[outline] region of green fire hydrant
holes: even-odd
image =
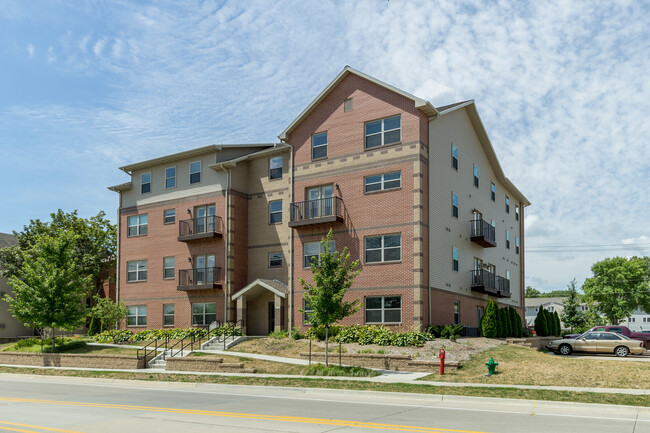
[[[498,363],[493,360],[493,358],[490,358],[490,359],[486,364],[488,371],[487,377],[492,375],[495,374],[495,370]]]

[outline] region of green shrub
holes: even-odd
[[[526,327],[527,328],[522,328],[522,337],[526,338],[533,337],[533,333],[530,329]]]
[[[440,334],[440,338],[448,339],[454,341],[460,336],[466,325],[460,324],[448,324],[450,325],[445,325],[442,329]]]
[[[307,331],[306,336],[312,339],[316,339],[320,341],[325,341],[325,328],[322,324],[318,326],[313,326]],[[337,325],[334,325],[329,327],[328,336],[332,338],[336,337],[341,327]]]
[[[41,339],[33,338],[28,338],[26,339],[21,339],[14,343],[14,346],[16,349],[41,345],[42,341]],[[46,344],[48,344],[47,341]]]
[[[105,331],[92,337],[95,342],[102,343],[126,342],[130,340],[133,335],[132,331],[128,330],[112,330],[108,331]]]
[[[314,376],[335,376],[358,377],[372,377],[380,375],[381,373],[370,369],[354,366],[345,366],[331,365],[328,367],[322,364],[313,364],[306,369],[304,373],[305,375]]]
[[[101,331],[101,321],[95,317],[91,317],[91,319],[88,331],[88,336],[93,336],[99,334]]]
[[[430,325],[426,328],[425,332],[429,333],[432,337],[436,338],[440,338],[442,334],[442,331],[444,327],[441,325]]]
[[[304,338],[304,334],[302,334],[301,329],[298,327],[294,327],[293,329],[292,327],[291,338],[295,340],[299,340]]]
[[[540,308],[537,315],[535,319],[534,325],[535,331],[537,336],[548,336],[547,314],[545,314],[546,310],[541,307]]]
[[[289,337],[289,335],[287,331],[281,330],[279,331],[274,331],[269,334],[269,338],[276,339],[284,339]]]
[[[494,301],[490,300],[487,305],[485,311],[482,327],[482,335],[487,338],[498,338],[498,307]]]

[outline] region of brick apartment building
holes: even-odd
[[[336,250],[349,249],[353,260],[361,261],[361,271],[347,296],[361,299],[362,309],[345,320],[344,324],[382,324],[418,329],[430,323],[463,323],[474,329],[489,299],[515,307],[523,318],[524,258],[523,208],[530,203],[504,175],[472,100],[437,108],[429,103],[348,67],[279,135],[281,143],[208,146],[122,167],[132,181],[108,188],[119,193],[118,297],[129,305],[128,328],[147,328],[205,326],[215,320],[244,320],[248,335],[264,335],[273,330],[307,326],[299,310],[306,307],[299,278],[310,279],[309,261],[320,254],[319,241],[332,228]]]

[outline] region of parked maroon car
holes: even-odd
[[[610,332],[617,333],[623,335],[632,339],[644,341],[645,347],[650,349],[650,333],[644,332],[634,332],[625,326],[617,325],[610,325],[606,326],[598,326],[591,328],[588,332]],[[564,337],[565,338],[573,339],[583,334],[569,334]]]

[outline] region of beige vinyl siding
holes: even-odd
[[[470,288],[470,272],[473,268],[474,256],[496,266],[496,275],[506,278],[506,270],[510,270],[511,278],[510,283],[511,299],[499,298],[499,302],[521,307],[520,290],[520,256],[515,253],[515,248],[505,249],[505,230],[519,236],[518,224],[522,221],[516,221],[513,207],[519,204],[497,179],[464,108],[430,121],[429,195],[430,225],[429,235],[430,287],[472,296],[478,299],[488,299],[487,295],[472,292]],[[489,223],[495,219],[497,248],[484,248],[470,241],[470,222],[474,208],[483,214],[483,219]],[[459,196],[459,219],[451,217],[451,192]],[[451,168],[451,143],[458,147],[459,153],[458,171]],[[452,271],[452,247],[459,248],[459,272]],[[479,168],[479,188],[475,187],[473,181],[473,167],[475,163]],[[505,193],[511,197],[511,213],[505,214]],[[492,201],[490,191],[491,181],[496,184],[496,201]]]

